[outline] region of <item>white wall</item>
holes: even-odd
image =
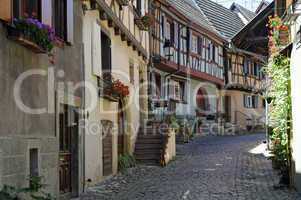
[[[200,80],[191,79],[188,84],[188,91],[187,104],[177,104],[177,115],[195,115],[196,113],[197,106],[196,99],[197,93],[200,87],[204,88],[206,91],[208,95],[209,103],[210,107],[210,111],[207,112],[210,113],[216,113],[217,111],[217,107],[216,98],[219,98],[220,94],[220,92],[217,87],[213,84],[208,82],[198,81]]]
[[[301,151],[301,104],[300,106],[301,100],[301,92],[300,88],[301,82],[301,44],[296,45],[298,41],[296,40],[295,36],[300,26],[301,17],[299,17],[299,18],[295,24],[291,27],[293,33],[292,33],[294,40],[294,44],[291,57],[291,75],[292,95],[292,104],[293,126],[293,137],[292,142],[293,160],[295,164],[295,172],[296,174],[295,179],[295,183],[297,188],[301,193],[301,155],[300,157]]]

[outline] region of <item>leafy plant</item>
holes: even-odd
[[[135,157],[129,154],[123,154],[125,155],[120,155],[118,158],[118,166],[119,170],[123,172],[124,171],[129,168],[135,167],[136,165],[136,161]]]
[[[2,190],[0,190],[0,199],[7,200],[24,200],[29,198],[32,200],[55,200],[55,199],[51,194],[47,193],[42,190],[46,185],[42,184],[41,185],[42,177],[34,176],[29,178],[30,183],[30,187],[18,188],[6,185],[3,186]]]
[[[16,30],[17,30],[23,34],[26,38],[32,41],[38,45],[46,51],[49,52],[53,49],[55,40],[56,40],[55,33],[54,29],[47,25],[42,23],[36,19],[31,18],[28,18],[24,19],[14,19],[14,23]]]
[[[282,170],[287,169],[289,165],[290,154],[289,149],[289,137],[291,125],[291,97],[289,92],[290,90],[290,63],[289,59],[283,56],[278,54],[273,57],[270,61],[269,65],[266,70],[268,74],[268,76],[271,80],[273,84],[269,87],[269,96],[272,97],[272,105],[269,117],[270,117],[270,122],[273,128],[273,130],[270,136],[272,141],[273,147],[274,158],[281,166]]]

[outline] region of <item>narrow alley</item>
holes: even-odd
[[[279,189],[274,187],[278,182],[277,172],[272,169],[271,161],[266,158],[263,154],[263,146],[264,135],[260,134],[229,137],[201,137],[195,138],[193,142],[185,145],[178,145],[177,150],[178,158],[165,168],[140,166],[117,176],[101,183],[100,185],[90,188],[88,192],[80,199],[89,200],[95,199],[136,200],[140,199],[147,200],[189,199],[194,200],[255,200],[292,200],[301,199],[296,192],[283,188]]]

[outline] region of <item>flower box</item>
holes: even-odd
[[[15,41],[36,53],[50,53],[54,46],[56,39],[54,29],[47,25],[42,23],[36,19],[31,18],[27,18],[25,19],[14,19],[13,24],[8,26],[7,27],[7,34],[8,38]]]
[[[40,46],[33,42],[29,39],[22,33],[14,28],[10,26],[7,29],[7,35],[8,39],[12,40],[29,49],[33,52],[39,54],[43,54],[47,53],[47,51],[40,47]]]
[[[120,80],[114,80],[114,79],[110,73],[105,73],[103,77],[103,86],[101,94],[100,92],[100,96],[101,96],[108,99],[112,101],[118,101],[118,99],[125,97],[129,95],[129,90],[128,86],[124,85]]]

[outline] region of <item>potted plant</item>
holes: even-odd
[[[129,87],[122,83],[119,79],[115,80],[114,79],[110,73],[105,73],[103,76],[104,83],[103,92],[105,96],[109,96],[115,98],[113,99],[123,98],[129,95]]]
[[[136,16],[135,21],[136,25],[138,26],[140,30],[148,31],[149,29],[152,25],[154,21],[153,18],[153,16],[147,13],[143,16]]]
[[[33,52],[38,53],[50,53],[54,46],[55,40],[56,42],[55,32],[53,28],[52,28],[48,25],[42,23],[36,19],[31,18],[28,18],[24,19],[14,19],[13,21],[13,25],[8,27],[7,32],[8,30],[8,38],[14,40],[18,42],[22,45],[26,47],[31,49]]]

